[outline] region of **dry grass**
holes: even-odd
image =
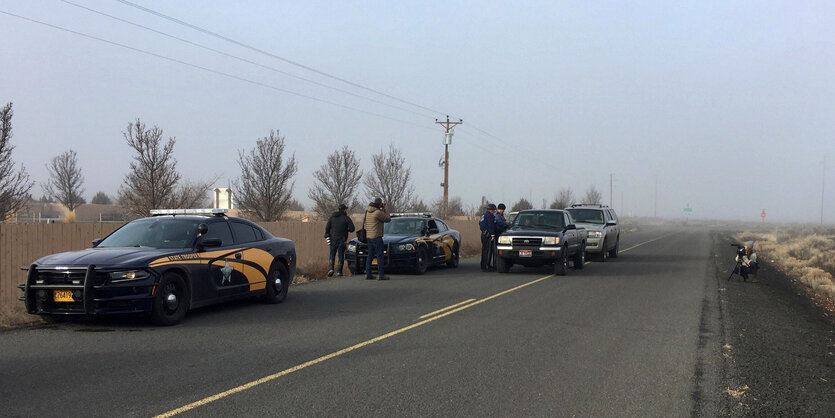
[[[827,298],[831,301],[835,299],[835,236],[835,229],[830,228],[790,227],[783,227],[770,232],[744,232],[737,235],[737,239],[741,241],[754,240],[759,259],[767,262],[808,287],[817,295]]]
[[[5,306],[0,306],[0,328],[4,328],[21,325],[29,323],[35,323],[42,322],[40,317],[28,314],[25,310],[25,308],[22,302],[19,303]]]

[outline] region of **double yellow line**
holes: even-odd
[[[189,411],[254,387],[339,356],[369,345],[389,338],[469,308],[518,290],[555,276],[549,275],[481,299],[469,299],[420,317],[421,321],[377,337],[359,343],[287,369],[208,397],[158,415],[157,418],[169,417]]]
[[[420,317],[421,321],[374,338],[359,343],[287,369],[208,397],[158,415],[157,418],[169,417],[189,411],[265,383],[350,352],[397,335],[429,323],[510,293],[554,277],[554,275],[548,275],[481,299],[469,299],[424,315]],[[663,236],[640,243],[621,251],[625,252],[649,243],[667,237]]]

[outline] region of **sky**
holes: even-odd
[[[371,157],[395,145],[406,157],[417,196],[428,204],[442,197],[444,130],[434,120],[461,120],[450,145],[449,194],[476,208],[484,198],[510,206],[523,197],[539,207],[552,201],[560,189],[570,188],[579,199],[593,186],[620,215],[758,221],[764,209],[767,222],[835,223],[835,2],[827,1],[532,1],[298,1],[0,0],[0,103],[14,102],[14,159],[37,182],[31,193],[38,198],[49,175],[45,164],[70,148],[78,153],[87,200],[100,190],[115,197],[133,156],[122,133],[136,118],[176,139],[173,154],[183,179],[200,180],[220,176],[216,187],[227,187],[240,176],[237,154],[251,150],[257,141],[277,129],[298,164],[293,196],[309,208],[313,172],[325,164],[327,155],[347,145],[356,152],[365,173],[371,169]]]

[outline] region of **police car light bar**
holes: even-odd
[[[432,216],[431,212],[404,212],[402,213],[392,213],[391,212],[390,217],[410,217],[408,216],[415,217],[432,217]]]
[[[229,210],[225,208],[206,208],[204,209],[153,209],[149,212],[152,216],[171,215],[214,215],[218,216],[223,215]]]

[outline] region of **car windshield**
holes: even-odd
[[[603,211],[594,209],[568,209],[575,221],[576,222],[588,223],[595,224],[603,224],[604,222]]]
[[[182,248],[191,247],[197,232],[198,220],[192,220],[169,218],[147,218],[130,222],[104,239],[97,247],[141,247],[164,248]]]
[[[520,229],[544,229],[561,230],[564,228],[563,215],[559,212],[522,212],[524,213],[519,213],[513,221],[513,228]]]
[[[394,218],[389,222],[384,224],[384,235],[421,235],[425,223],[425,219],[407,218]]]

